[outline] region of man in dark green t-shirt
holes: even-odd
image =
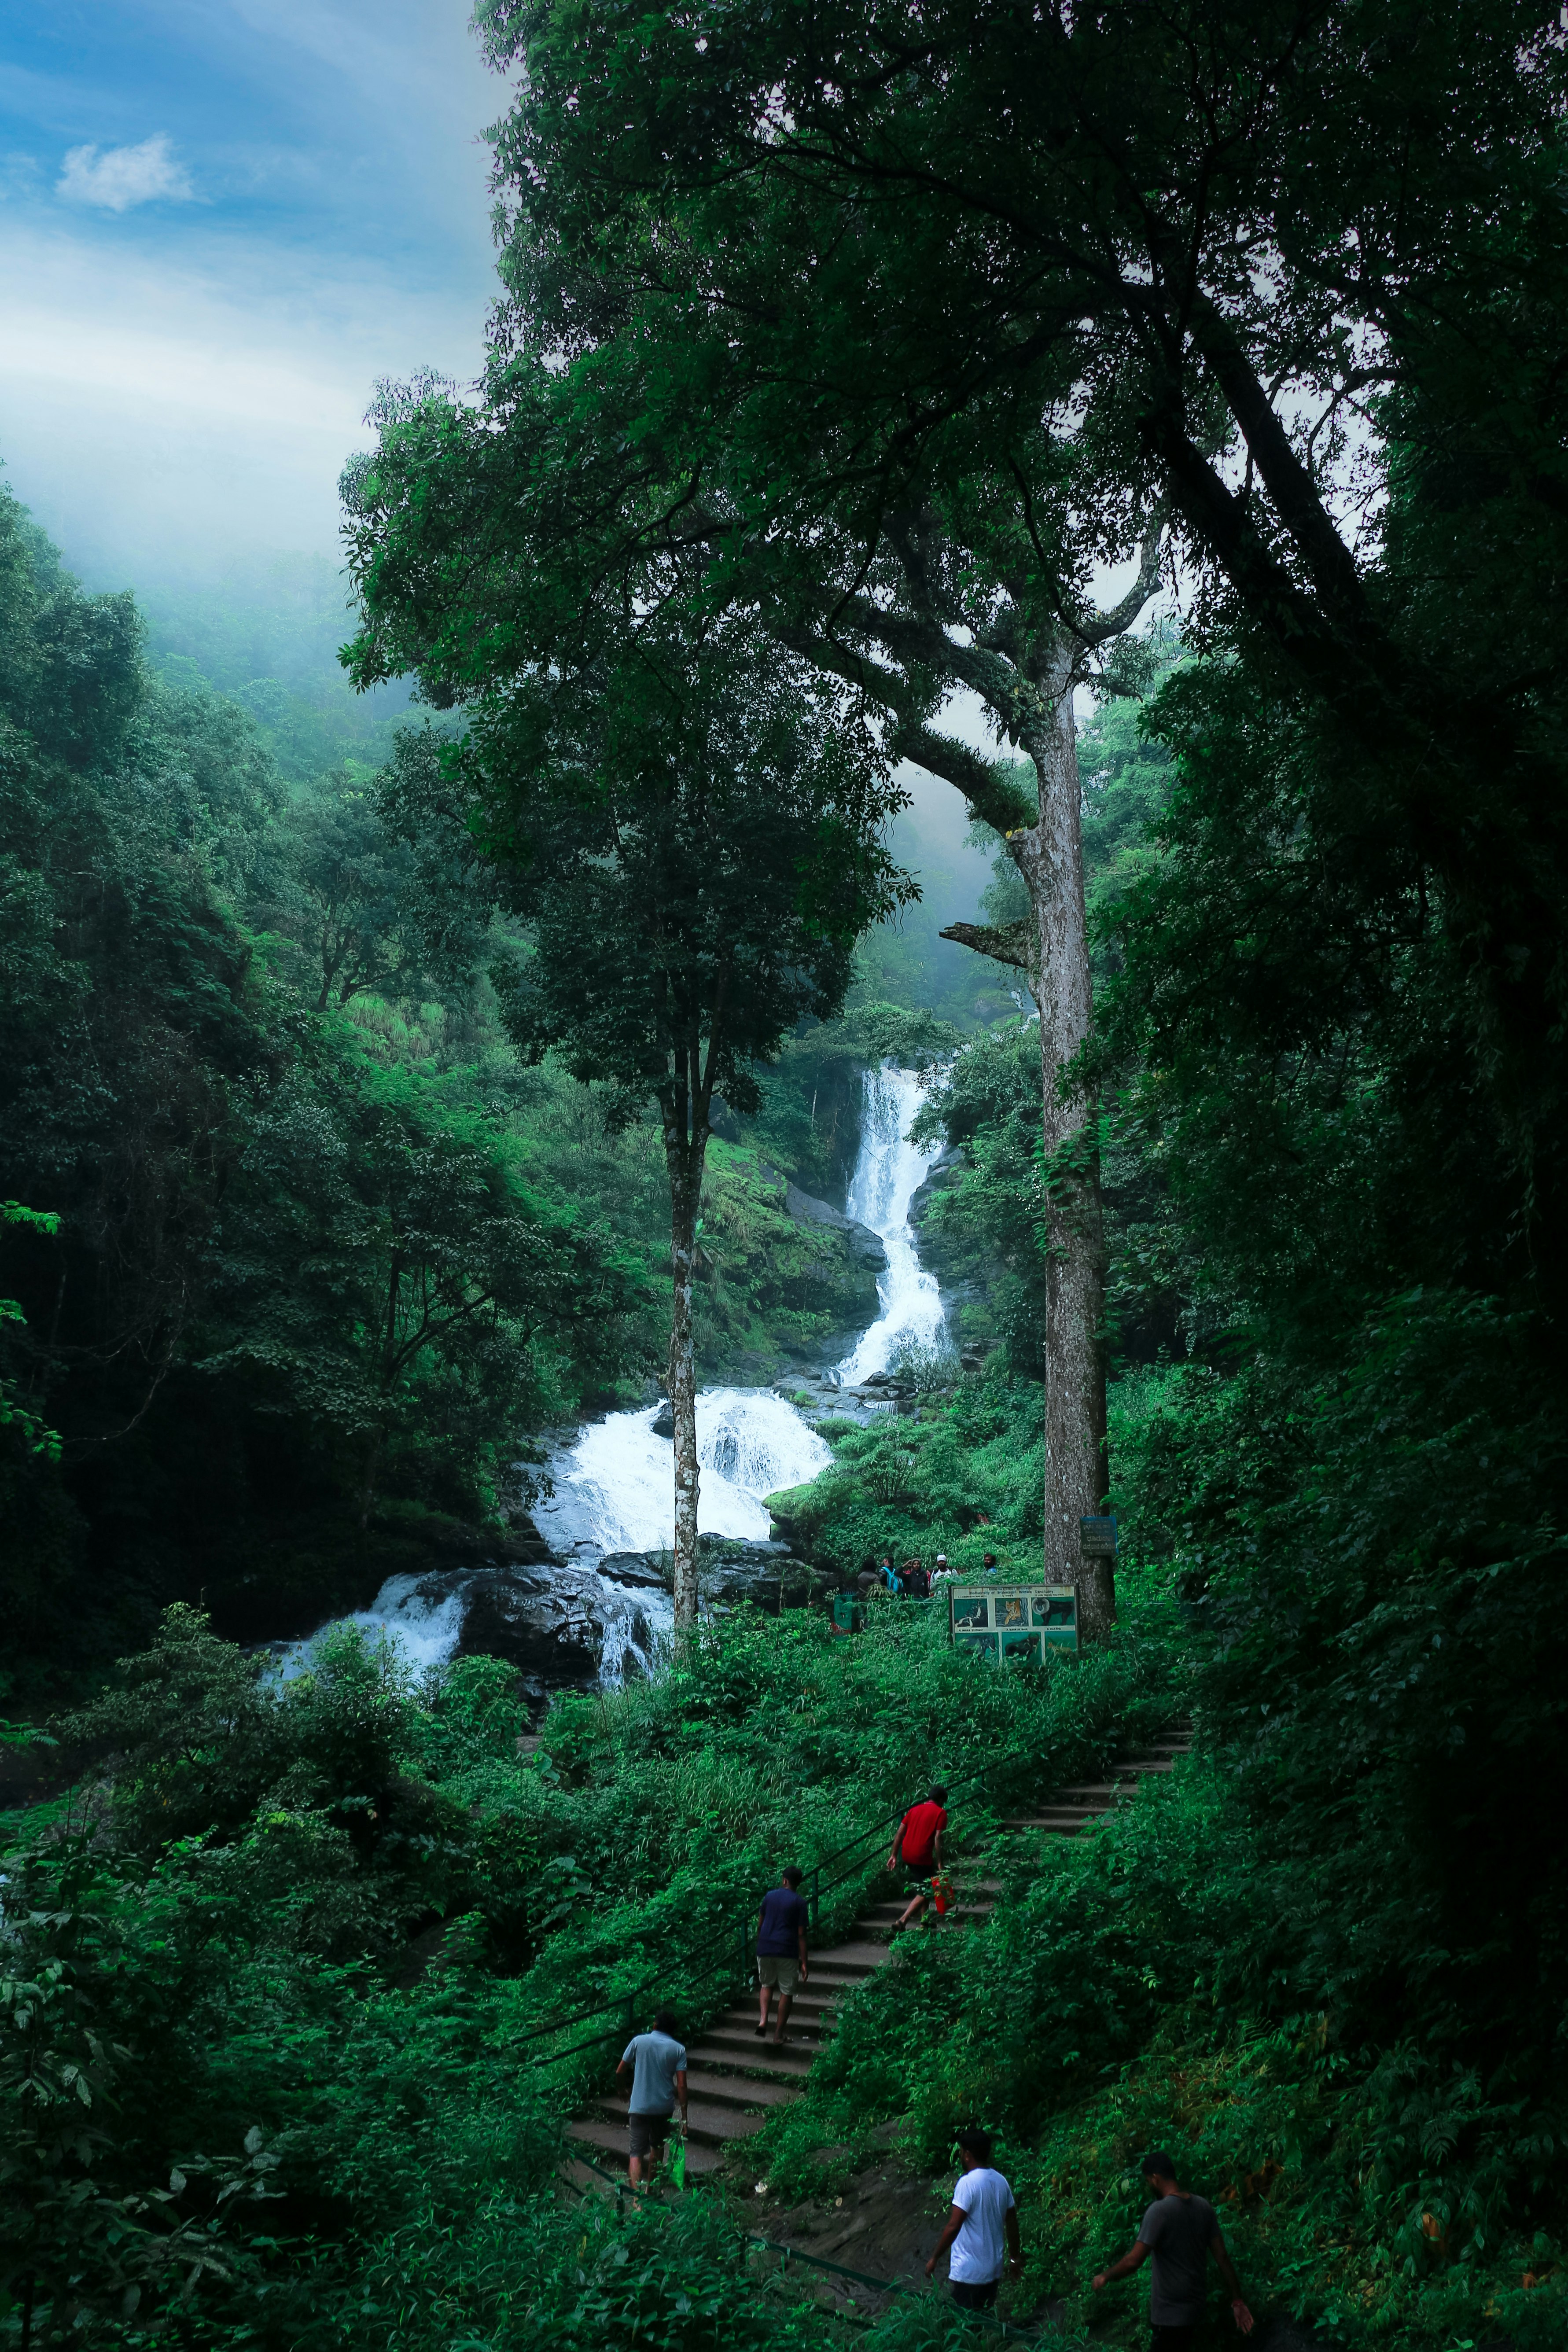
[[[829,1603],[830,1624],[836,1636],[847,1636],[861,1630],[864,1621],[863,1611],[856,1585],[847,1578]]]
[[[1092,2278],[1095,2291],[1137,2269],[1145,2259],[1152,2262],[1151,2352],[1191,2352],[1193,2336],[1205,2312],[1207,2261],[1212,2255],[1229,2293],[1235,2325],[1245,2336],[1255,2326],[1212,2206],[1205,2199],[1178,2186],[1171,2156],[1160,2149],[1143,2158],[1143,2172],[1155,2198],[1145,2211],[1135,2243],[1117,2263]]]

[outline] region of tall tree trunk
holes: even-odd
[[[1039,777],[1038,823],[1011,835],[1007,845],[1028,891],[1038,932],[1038,966],[1031,976],[1040,1012],[1044,1150],[1048,1159],[1068,1145],[1075,1165],[1052,1182],[1047,1207],[1048,1272],[1046,1346],[1044,1566],[1047,1580],[1080,1584],[1083,1637],[1093,1641],[1108,1634],[1115,1611],[1113,1562],[1081,1557],[1079,1518],[1101,1510],[1107,1484],[1102,1220],[1093,1119],[1059,1097],[1059,1069],[1076,1055],[1089,1032],[1092,1006],[1081,845],[1080,798],[1071,678],[1073,646],[1063,641],[1059,665],[1034,723],[1019,731]]]
[[[692,1292],[707,1134],[706,1119],[699,1115],[692,1136],[687,1138],[683,1106],[679,1122],[666,1112],[665,1140],[671,1203],[672,1314],[668,1366],[668,1391],[674,1423],[674,1617],[677,1637],[696,1624],[698,1611],[698,1513],[700,1475],[696,1430]]]

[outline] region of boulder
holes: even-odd
[[[596,1580],[583,1573],[556,1568],[536,1577],[500,1570],[474,1576],[467,1586],[458,1655],[493,1654],[516,1667],[531,1696],[562,1686],[591,1687],[598,1684],[605,1626],[597,1601]]]
[[[617,1552],[603,1555],[598,1563],[597,1573],[614,1583],[633,1587],[666,1589],[664,1576],[647,1554],[638,1552]]]
[[[784,1204],[786,1214],[796,1223],[824,1227],[843,1235],[854,1257],[872,1271],[884,1271],[888,1264],[885,1247],[879,1236],[870,1229],[846,1215],[826,1202],[805,1192],[792,1181],[786,1185]]]

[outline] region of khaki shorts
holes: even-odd
[[[796,1958],[758,1955],[758,1983],[763,1987],[776,1987],[784,1996],[793,1996],[797,1987],[800,1965]]]

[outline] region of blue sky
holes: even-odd
[[[463,379],[476,373],[493,277],[482,129],[506,107],[506,87],[484,70],[463,0],[47,0],[29,7],[12,0],[0,26],[0,451],[7,480],[94,586],[221,569],[266,551],[336,549],[336,474],[366,436],[360,420],[374,379],[429,365]]]

